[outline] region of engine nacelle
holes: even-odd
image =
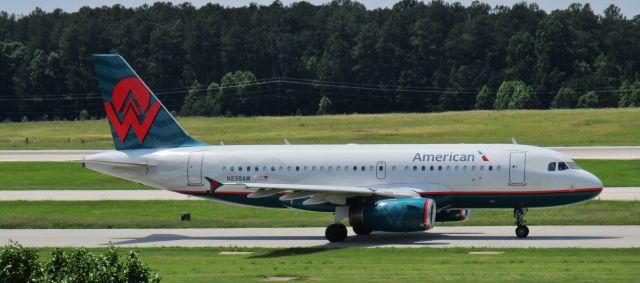
[[[374,231],[401,232],[407,232],[428,230],[434,227],[436,212],[436,205],[433,199],[425,198],[401,198],[399,199],[388,199],[380,200],[374,203],[360,204],[351,206],[349,212],[349,221],[351,226],[358,227]]]
[[[443,210],[439,212],[436,213],[436,222],[449,222],[464,221],[470,218],[471,210],[469,209],[458,209],[454,210]]]

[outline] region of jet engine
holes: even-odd
[[[457,209],[453,210],[440,210],[442,211],[436,213],[436,219],[435,217],[436,222],[451,222],[464,221],[470,218],[471,210],[469,209]]]
[[[435,223],[436,211],[436,205],[434,200],[429,198],[400,198],[398,199],[386,199],[377,201],[373,203],[364,203],[356,205],[352,205],[349,210],[349,223],[358,234],[366,234],[371,231],[404,232],[420,231],[432,229]]]

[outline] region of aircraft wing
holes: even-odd
[[[421,197],[417,192],[409,188],[373,188],[362,186],[321,185],[309,185],[278,183],[217,183],[218,188],[213,189],[222,191],[229,190],[248,190],[252,192],[246,196],[249,198],[256,198],[267,197],[275,194],[279,194],[282,201],[292,200],[306,198],[303,205],[313,205],[327,202],[338,205],[345,205],[348,198],[360,196],[365,197],[399,198],[414,197]],[[212,190],[214,180],[209,179],[212,184]]]

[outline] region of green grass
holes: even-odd
[[[204,200],[198,201],[37,201],[33,202],[19,201],[0,201],[0,228],[217,228],[240,227],[322,227],[332,222],[333,214],[286,209],[288,210],[255,208]],[[529,210],[527,221],[531,225],[640,225],[640,217],[632,217],[640,214],[640,202],[606,201],[590,201],[584,203],[561,207]],[[514,225],[512,210],[481,210],[477,209],[472,211],[471,219],[466,222],[438,224],[436,225]],[[180,214],[190,211],[192,219],[189,223],[180,221]]]
[[[111,189],[151,189],[139,184],[102,174],[83,168],[78,163],[62,162],[10,162],[4,163],[0,162],[0,190],[52,190],[63,189],[67,190],[82,189],[86,190]],[[640,160],[579,160],[578,163],[585,169],[593,173],[600,178],[606,186],[640,186]]]
[[[293,276],[305,281],[344,282],[427,282],[431,281],[472,282],[636,282],[640,276],[640,248],[620,249],[505,249],[449,248],[346,248],[342,249],[310,248],[272,249],[257,248],[253,249],[235,248],[231,250],[255,252],[248,255],[220,255],[220,251],[227,251],[231,248],[141,248],[135,250],[154,273],[158,273],[163,282],[237,282],[260,281],[273,276]],[[504,252],[496,255],[473,255],[468,252],[485,250]],[[39,249],[41,260],[49,258],[51,249]],[[130,249],[118,248],[119,254],[123,257]],[[91,249],[97,253],[103,253],[105,249]]]
[[[84,168],[79,163],[63,162],[0,162],[0,190],[53,190],[64,189],[68,190],[81,189],[89,189],[93,190],[106,189],[148,189],[148,187],[132,182],[116,178]]]
[[[216,145],[222,139],[228,144],[282,143],[284,137],[293,143],[345,143],[349,142],[368,143],[486,143],[509,142],[511,137],[515,137],[520,143],[544,146],[611,145],[640,145],[640,108],[621,109],[551,110],[499,111],[477,111],[412,114],[346,115],[290,117],[203,118],[199,117],[179,117],[179,121],[189,133],[198,139]],[[106,119],[97,121],[0,123],[0,149],[112,149],[112,141]],[[30,142],[28,147],[24,144],[27,136]]]

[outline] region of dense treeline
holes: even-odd
[[[457,3],[402,1],[387,9],[368,10],[358,2],[339,0],[318,7],[302,1],[285,7],[279,1],[267,6],[227,8],[212,3],[197,9],[189,4],[176,5],[162,3],[134,8],[119,6],[81,9],[73,14],[58,10],[46,13],[38,9],[21,18],[0,12],[0,119],[71,119],[103,116],[93,72],[91,53],[117,52],[124,56],[171,110],[187,115],[276,115],[459,110],[470,109],[556,108],[640,106],[640,18],[628,19],[613,5],[600,14],[593,11],[588,4],[572,4],[566,9],[547,13],[533,4],[520,3],[510,7],[493,7],[477,1],[467,7]]]

